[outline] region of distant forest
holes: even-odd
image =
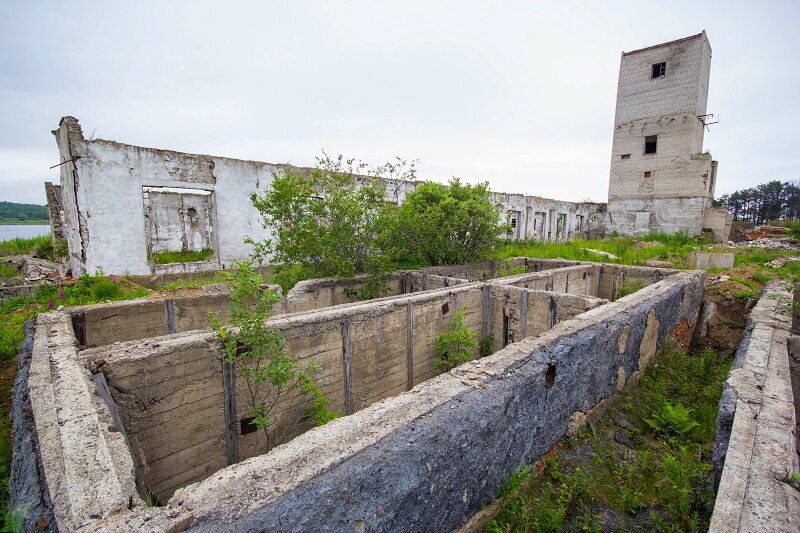
[[[772,220],[800,219],[800,181],[789,181],[783,182],[774,180],[752,188],[739,190],[731,194],[721,196],[716,203],[726,207],[734,221],[748,221],[758,225],[767,223]]]
[[[46,205],[24,204],[4,201],[0,201],[0,222],[27,221],[35,220],[38,221],[46,221],[49,219]]]

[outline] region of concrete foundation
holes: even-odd
[[[247,416],[248,403],[237,375],[227,381],[219,343],[204,321],[206,311],[225,309],[224,292],[180,298],[142,300],[90,306],[43,314],[37,320],[26,380],[32,407],[15,415],[15,427],[30,426],[38,437],[27,454],[42,465],[37,473],[28,468],[12,479],[13,494],[44,493],[54,522],[61,531],[301,529],[308,530],[383,529],[450,530],[491,497],[499,480],[519,464],[532,461],[603,406],[629,380],[635,380],[668,337],[685,342],[685,331],[693,330],[703,292],[703,273],[601,264],[518,258],[509,263],[517,275],[492,278],[510,265],[489,263],[398,272],[391,276],[392,295],[368,302],[336,303],[358,280],[310,280],[286,295],[280,311],[267,325],[283,332],[288,351],[306,362],[323,363],[317,379],[333,410],[345,416],[317,429],[301,424],[288,430],[290,441],[269,451],[262,433],[241,431],[239,421]],[[432,339],[447,328],[457,309],[463,309],[465,326],[492,340],[495,353],[437,377]],[[281,429],[309,407],[307,399],[297,395],[283,399],[276,410],[276,427]],[[610,304],[625,277],[653,285]],[[149,490],[165,506],[146,508],[141,496]],[[234,424],[226,418],[226,403],[235,398]],[[543,377],[554,370],[556,377],[552,387]]]

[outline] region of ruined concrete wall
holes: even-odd
[[[18,366],[12,393],[12,409],[11,416],[13,427],[13,444],[10,473],[8,485],[9,500],[9,511],[14,512],[20,519],[22,531],[57,532],[58,530],[53,511],[53,506],[41,463],[40,444],[32,411],[28,380],[33,347],[33,322],[29,321],[24,325],[25,336],[18,355]]]
[[[45,182],[45,190],[49,223],[53,240],[64,239],[63,222],[63,217],[62,194],[60,185],[54,185],[50,182]]]
[[[617,97],[609,189],[608,228],[627,235],[643,234],[649,231],[678,232],[684,231],[692,235],[699,235],[703,226],[705,211],[714,195],[716,168],[710,154],[703,152],[704,122],[697,117],[705,114],[710,72],[711,47],[704,33],[676,41],[622,54]],[[656,153],[645,153],[645,139],[649,136],[657,136]],[[666,61],[665,75],[653,77],[652,66]]]
[[[135,486],[133,461],[122,434],[113,421],[107,406],[95,392],[95,386],[79,358],[68,313],[52,312],[38,315],[35,322],[36,332],[27,381],[32,415],[35,420],[39,456],[59,531],[73,531],[100,518],[127,511],[132,505],[142,505]]]
[[[227,465],[221,352],[212,334],[205,333],[163,337],[86,350],[80,357],[89,362],[93,373],[104,372],[128,437],[136,463],[150,491],[161,501],[166,501],[175,489],[204,478]]]
[[[790,372],[789,344],[792,310],[792,287],[784,282],[774,281],[768,283],[749,317],[747,330],[725,385],[717,421],[718,429],[714,455],[715,467],[722,467],[717,494],[709,532],[744,531],[793,531],[797,529],[797,518],[800,514],[800,494],[790,483],[789,475],[800,470],[795,432],[796,416]]]
[[[491,298],[489,331],[492,338],[490,346],[492,352],[497,351],[508,345],[528,337],[541,335],[562,321],[567,320],[581,313],[607,303],[604,299],[520,288],[512,285],[502,285],[493,283],[490,290]]]
[[[713,233],[713,242],[725,242],[729,240],[732,223],[732,217],[725,207],[714,207],[712,206],[705,209],[703,227],[711,229]]]
[[[318,278],[300,281],[293,288],[289,290],[284,301],[277,303],[272,314],[293,313],[343,304],[359,302],[358,291],[362,290],[369,275],[364,274],[349,278],[336,278],[332,277]],[[381,296],[390,296],[401,294],[402,276],[398,273],[393,273],[380,282],[386,290]]]
[[[219,267],[247,257],[252,250],[243,240],[248,236],[261,240],[270,236],[270,232],[262,228],[258,212],[248,200],[252,193],[261,190],[271,182],[273,172],[281,172],[280,167],[271,164],[139,147],[109,141],[84,139],[76,119],[65,117],[56,133],[63,160],[78,158],[62,166],[62,193],[64,197],[65,223],[75,275],[100,270],[107,274],[125,274],[145,275],[153,272],[148,259],[148,241],[145,225],[144,187],[165,187],[213,193],[214,211],[210,214],[214,229],[215,262]]]
[[[206,328],[211,324],[207,313],[216,313],[223,321],[228,319],[230,302],[227,289],[214,290],[207,286],[205,294],[183,297],[149,299],[145,298],[133,300],[73,307],[69,309],[78,343],[85,348],[106,345],[108,344]]]
[[[244,241],[247,236],[259,241],[270,237],[272,232],[262,227],[259,213],[251,204],[250,195],[266,190],[274,175],[290,171],[309,173],[313,169],[140,147],[104,140],[86,140],[76,118],[64,117],[55,133],[60,153],[62,199],[65,229],[74,274],[93,273],[146,275],[153,273],[173,273],[208,270],[225,266],[248,257],[252,250]],[[598,212],[600,204],[566,202],[522,195],[492,193],[492,200],[503,221],[513,221],[514,227],[511,238],[539,238],[543,240],[562,240],[587,234],[589,218]],[[156,265],[148,260],[148,253],[176,249],[212,249],[215,255],[202,262]],[[387,199],[399,202],[423,181],[382,180],[387,184]]]
[[[287,352],[299,358],[303,366],[313,362],[323,366],[314,376],[322,392],[330,399],[329,409],[345,415],[402,392],[436,375],[433,364],[438,358],[432,339],[448,329],[456,310],[463,310],[464,326],[482,335],[484,331],[495,336],[494,349],[527,336],[542,333],[558,323],[586,310],[603,304],[605,300],[470,283],[453,287],[275,317],[266,324],[283,334]],[[81,358],[91,362],[92,371],[105,373],[140,468],[150,490],[163,502],[178,488],[203,479],[229,462],[224,415],[225,394],[220,346],[212,332],[201,331],[102,346],[81,352]],[[241,420],[251,417],[247,384],[236,374],[231,392],[236,399],[236,442],[239,460],[265,453],[269,446],[261,431],[242,434]],[[309,421],[296,423],[311,406],[310,398],[295,392],[284,397],[274,410],[274,435],[286,434],[287,441],[313,427]],[[101,328],[116,316],[113,306],[107,306],[111,319],[99,309],[87,316],[88,332]],[[88,320],[99,321],[94,330]],[[110,323],[115,336],[120,331]],[[504,337],[504,328],[511,333]]]
[[[521,341],[487,358],[472,362],[417,386],[413,390],[306,433],[287,446],[227,468],[218,475],[179,492],[167,507],[150,511],[148,527],[167,528],[177,523],[190,524],[193,531],[279,530],[283,531],[396,530],[452,531],[476,510],[493,499],[500,480],[520,465],[534,462],[608,398],[613,397],[626,381],[637,380],[658,350],[678,330],[694,328],[703,294],[703,273],[681,273],[617,302],[588,311],[575,320],[564,321],[540,338]],[[144,526],[144,516],[130,514],[102,522],[106,532]]]

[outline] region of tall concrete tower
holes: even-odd
[[[703,228],[712,228],[715,241],[726,240],[730,229],[730,218],[724,208],[716,208],[712,206],[718,164],[703,148],[704,131],[709,118],[706,109],[710,72],[711,48],[705,31],[696,35],[641,49],[622,53],[618,85],[608,201],[608,229],[627,235],[642,234],[651,231],[671,233],[687,232],[691,235],[699,235]]]

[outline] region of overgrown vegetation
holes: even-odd
[[[52,246],[52,239],[50,235],[46,235],[29,238],[23,238],[19,237],[10,239],[5,241],[0,241],[0,253],[12,253],[17,254],[26,253],[30,253],[42,247]]]
[[[689,354],[669,346],[661,351],[636,387],[617,400],[597,424],[582,431],[577,438],[569,439],[557,455],[542,462],[536,470],[527,466],[506,480],[500,494],[503,512],[486,527],[489,532],[530,531],[603,531],[609,530],[676,531],[699,531],[707,528],[709,505],[713,498],[710,489],[710,456],[713,446],[717,405],[730,362],[709,350]]]
[[[275,292],[261,289],[262,277],[249,261],[237,264],[231,275],[230,320],[225,324],[216,316],[211,313],[212,327],[223,346],[226,362],[234,365],[247,387],[251,423],[264,434],[268,449],[282,443],[302,420],[310,420],[319,426],[338,416],[327,408],[329,401],[311,376],[322,368],[314,362],[302,367],[299,360],[285,351],[285,339],[278,330],[264,328],[264,324],[270,316],[271,308],[280,298]],[[299,394],[309,398],[311,406],[305,415],[295,420],[284,421],[282,432],[275,419],[274,410],[281,400]]]
[[[502,259],[520,256],[546,258],[559,258],[569,260],[596,261],[634,265],[644,265],[646,260],[653,259],[673,262],[678,268],[686,267],[686,255],[705,246],[702,242],[682,234],[675,235],[653,233],[640,237],[612,237],[591,240],[579,239],[557,243],[547,243],[531,240],[508,241],[501,247],[496,255]],[[598,250],[612,254],[613,258],[590,251]]]
[[[447,186],[435,183],[424,183],[408,194],[404,202],[398,208],[388,208],[388,222],[383,231],[382,247],[389,256],[392,264],[397,267],[410,268],[433,265],[461,264],[485,259],[495,251],[507,227],[499,222],[499,215],[492,205],[487,182],[476,185],[463,184],[457,179],[452,179]]]
[[[286,292],[300,280],[330,276],[341,278],[368,273],[366,283],[354,296],[363,299],[383,296],[388,290],[383,278],[393,269],[469,262],[488,258],[493,254],[506,227],[499,223],[499,215],[490,202],[486,184],[471,186],[452,180],[448,186],[432,183],[423,184],[406,195],[403,202],[399,203],[400,191],[387,191],[383,177],[414,179],[414,167],[401,160],[370,170],[362,163],[323,155],[318,161],[318,168],[307,174],[289,172],[275,175],[270,188],[252,201],[261,213],[264,225],[272,229],[274,238],[264,242],[252,242],[258,257],[276,263],[275,279]],[[379,179],[364,180],[359,174],[365,174]],[[394,196],[394,202],[385,199]]]
[[[473,359],[479,346],[477,339],[478,333],[471,330],[463,325],[463,308],[455,312],[452,320],[448,327],[448,331],[439,334],[432,340],[439,358],[432,364],[438,372],[445,372],[463,363]]]
[[[169,250],[153,253],[150,257],[155,264],[161,264],[178,263],[204,261],[213,256],[215,252],[211,249],[206,248],[201,250]]]

